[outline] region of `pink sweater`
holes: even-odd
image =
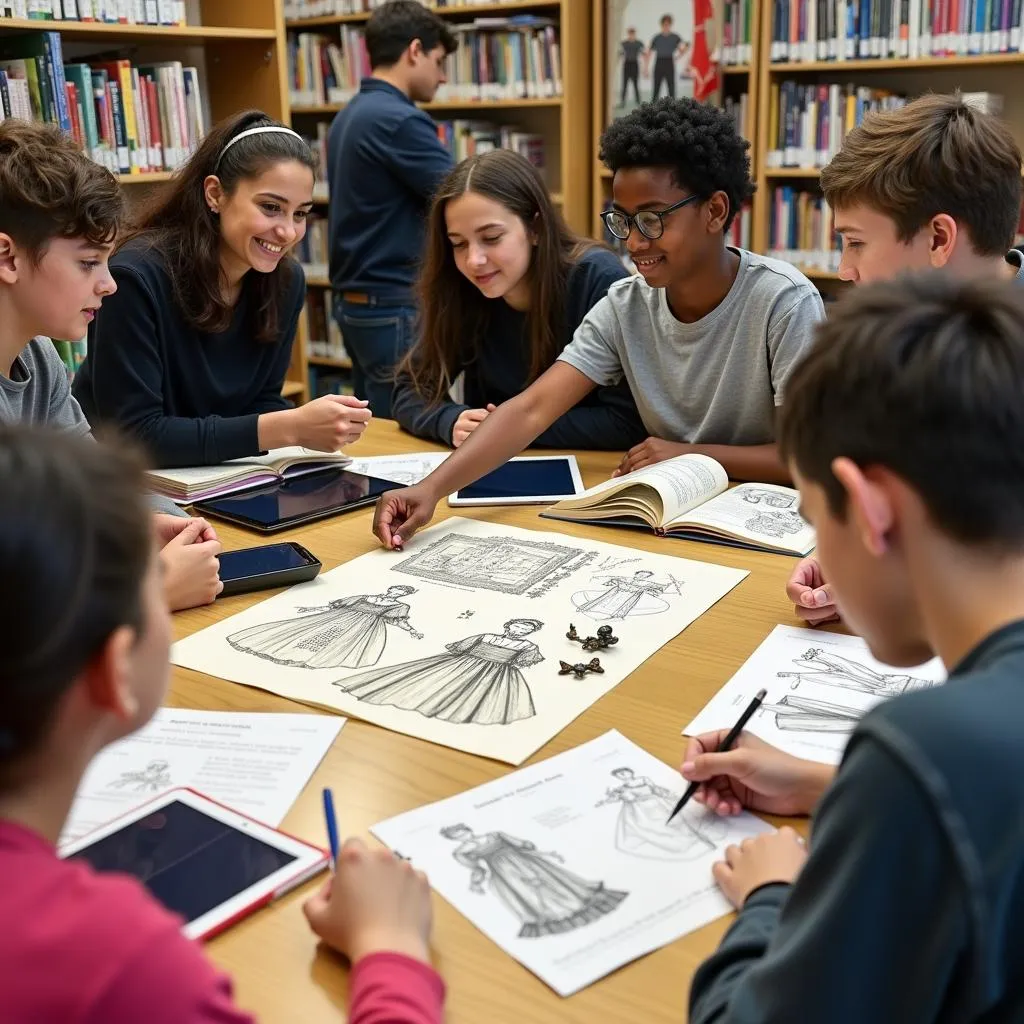
[[[253,1024],[253,1018],[233,1004],[231,981],[213,967],[198,945],[182,936],[179,919],[161,908],[133,878],[97,873],[84,864],[61,861],[50,843],[20,826],[0,821],[0,986],[3,1024],[222,1024]],[[430,966],[397,954],[379,953],[362,959],[352,972],[349,1024],[441,1024],[445,985]]]

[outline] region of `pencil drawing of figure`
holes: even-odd
[[[441,836],[460,843],[453,853],[454,859],[471,871],[470,890],[483,895],[486,885],[521,922],[519,938],[535,938],[571,931],[597,920],[611,912],[628,896],[628,892],[606,889],[603,882],[587,881],[562,866],[563,859],[558,853],[539,851],[533,843],[498,831],[477,836],[467,825],[461,823],[441,829]]]
[[[865,712],[863,708],[852,708],[839,704],[788,693],[775,704],[763,704],[760,712],[774,714],[776,728],[782,731],[825,733],[850,733]]]
[[[750,531],[781,540],[786,535],[799,534],[806,526],[799,513],[792,511],[761,510],[745,521],[745,528]]]
[[[109,784],[109,788],[117,789],[130,788],[136,792],[147,792],[156,793],[171,787],[171,779],[168,762],[161,760],[155,760],[148,763],[145,769],[138,771],[130,771],[122,772],[118,778]]]
[[[936,685],[934,681],[901,673],[879,673],[857,661],[812,647],[793,663],[805,670],[798,672],[777,672],[779,678],[794,680],[792,688],[804,682],[843,687],[884,697],[894,696],[901,693],[930,687]]]
[[[446,645],[446,653],[382,668],[362,672],[333,684],[357,699],[373,705],[386,705],[417,712],[426,717],[462,724],[501,725],[533,717],[535,709],[530,689],[520,670],[544,661],[537,645],[525,638],[540,629],[543,623],[536,619],[516,618],[505,623],[501,634],[481,633]]]
[[[606,791],[606,796],[594,806],[599,807],[607,804],[620,803],[615,835],[615,847],[623,853],[650,859],[669,860],[685,860],[697,858],[715,849],[715,844],[708,834],[698,830],[682,815],[678,815],[671,824],[666,824],[674,808],[676,797],[667,789],[658,785],[646,776],[638,776],[628,767],[615,768],[611,773],[618,781],[619,785]],[[709,820],[709,827],[718,826],[720,822]]]
[[[653,572],[646,570],[636,570],[631,577],[619,576],[602,577],[606,580],[603,589],[583,591],[573,595],[573,603],[578,610],[593,619],[623,619],[631,615],[658,614],[670,606],[658,596],[666,590],[667,585],[653,581]]]
[[[758,505],[762,504],[771,508],[785,510],[794,509],[798,501],[797,497],[766,489],[746,486],[741,486],[736,489],[741,499],[748,503]]]
[[[236,649],[278,664],[317,669],[343,667],[356,668],[376,664],[385,649],[388,625],[404,631],[415,639],[423,638],[409,623],[410,606],[400,599],[417,592],[414,587],[395,584],[382,594],[356,595],[331,601],[325,607],[299,607],[300,617],[253,626],[227,637],[228,643]]]

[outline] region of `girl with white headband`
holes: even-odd
[[[158,467],[214,464],[293,444],[330,452],[358,439],[371,415],[366,403],[347,396],[330,395],[295,409],[280,396],[306,291],[302,269],[290,254],[303,237],[312,203],[315,157],[300,135],[256,110],[234,115],[215,126],[170,184],[158,192],[119,247],[109,266],[117,287],[89,328],[88,356],[74,379],[74,393],[91,424],[114,423],[143,442]]]

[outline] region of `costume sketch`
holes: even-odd
[[[683,815],[677,815],[671,824],[667,824],[677,799],[669,790],[656,784],[648,776],[636,776],[630,767],[619,767],[610,772],[620,784],[606,791],[606,796],[594,806],[598,807],[617,802],[621,804],[616,824],[615,845],[621,852],[642,858],[674,861],[695,859],[715,849],[715,841],[704,831],[698,831]],[[719,826],[722,838],[725,834],[725,824],[710,820],[709,827]]]
[[[791,685],[794,689],[802,682],[807,682],[848,688],[882,697],[889,697],[909,691],[927,688],[936,685],[934,681],[901,673],[880,673],[851,658],[827,652],[819,648],[810,648],[793,663],[806,670],[799,672],[782,671],[777,673],[778,678],[795,680]]]
[[[394,585],[381,594],[363,594],[338,599],[320,607],[299,607],[299,613],[313,613],[250,627],[227,637],[227,642],[236,649],[278,664],[315,669],[345,667],[359,668],[377,663],[385,649],[388,625],[403,630],[415,639],[422,639],[422,634],[413,629],[409,621],[410,607],[402,599],[416,592],[412,586]]]
[[[143,792],[156,793],[170,788],[172,784],[168,762],[161,760],[155,760],[148,763],[145,769],[138,771],[130,771],[122,772],[118,778],[109,784],[109,788],[116,789],[130,788],[136,792]]]
[[[792,511],[760,510],[744,522],[744,526],[747,530],[770,537],[781,539],[787,535],[796,535],[806,529],[806,525],[799,513]]]
[[[583,553],[581,549],[548,542],[498,536],[485,537],[451,533],[444,535],[394,566],[394,570],[434,581],[478,589],[497,591],[512,595],[521,595],[556,569]]]
[[[798,502],[797,497],[771,490],[747,486],[742,486],[737,489],[742,500],[750,504],[767,506],[774,509],[787,510],[795,509]]]
[[[461,724],[502,725],[533,717],[536,713],[531,691],[520,670],[544,661],[538,646],[525,638],[540,629],[543,623],[535,619],[512,619],[505,623],[502,634],[488,633],[473,635],[446,645],[446,653],[360,673],[333,684],[358,700],[375,705],[389,705],[428,717]]]
[[[582,591],[573,595],[573,604],[580,611],[592,619],[623,619],[628,616],[657,614],[668,609],[668,603],[659,597],[669,586],[655,581],[650,570],[637,570],[631,577],[619,576],[602,577],[606,581],[603,589]]]
[[[794,694],[782,696],[775,704],[763,704],[760,712],[774,714],[775,728],[784,731],[835,733],[846,733],[853,730],[865,710]]]
[[[453,854],[454,859],[471,871],[470,889],[483,895],[485,881],[489,888],[521,922],[518,938],[535,938],[572,931],[597,920],[614,910],[629,894],[625,891],[606,889],[603,882],[587,881],[561,865],[563,859],[558,853],[541,851],[532,843],[501,832],[477,835],[464,823],[441,829],[441,835],[459,843]]]

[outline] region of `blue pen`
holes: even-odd
[[[336,869],[338,854],[339,850],[337,824],[334,808],[332,792],[328,787],[323,789],[323,805],[330,848],[332,869]]]

